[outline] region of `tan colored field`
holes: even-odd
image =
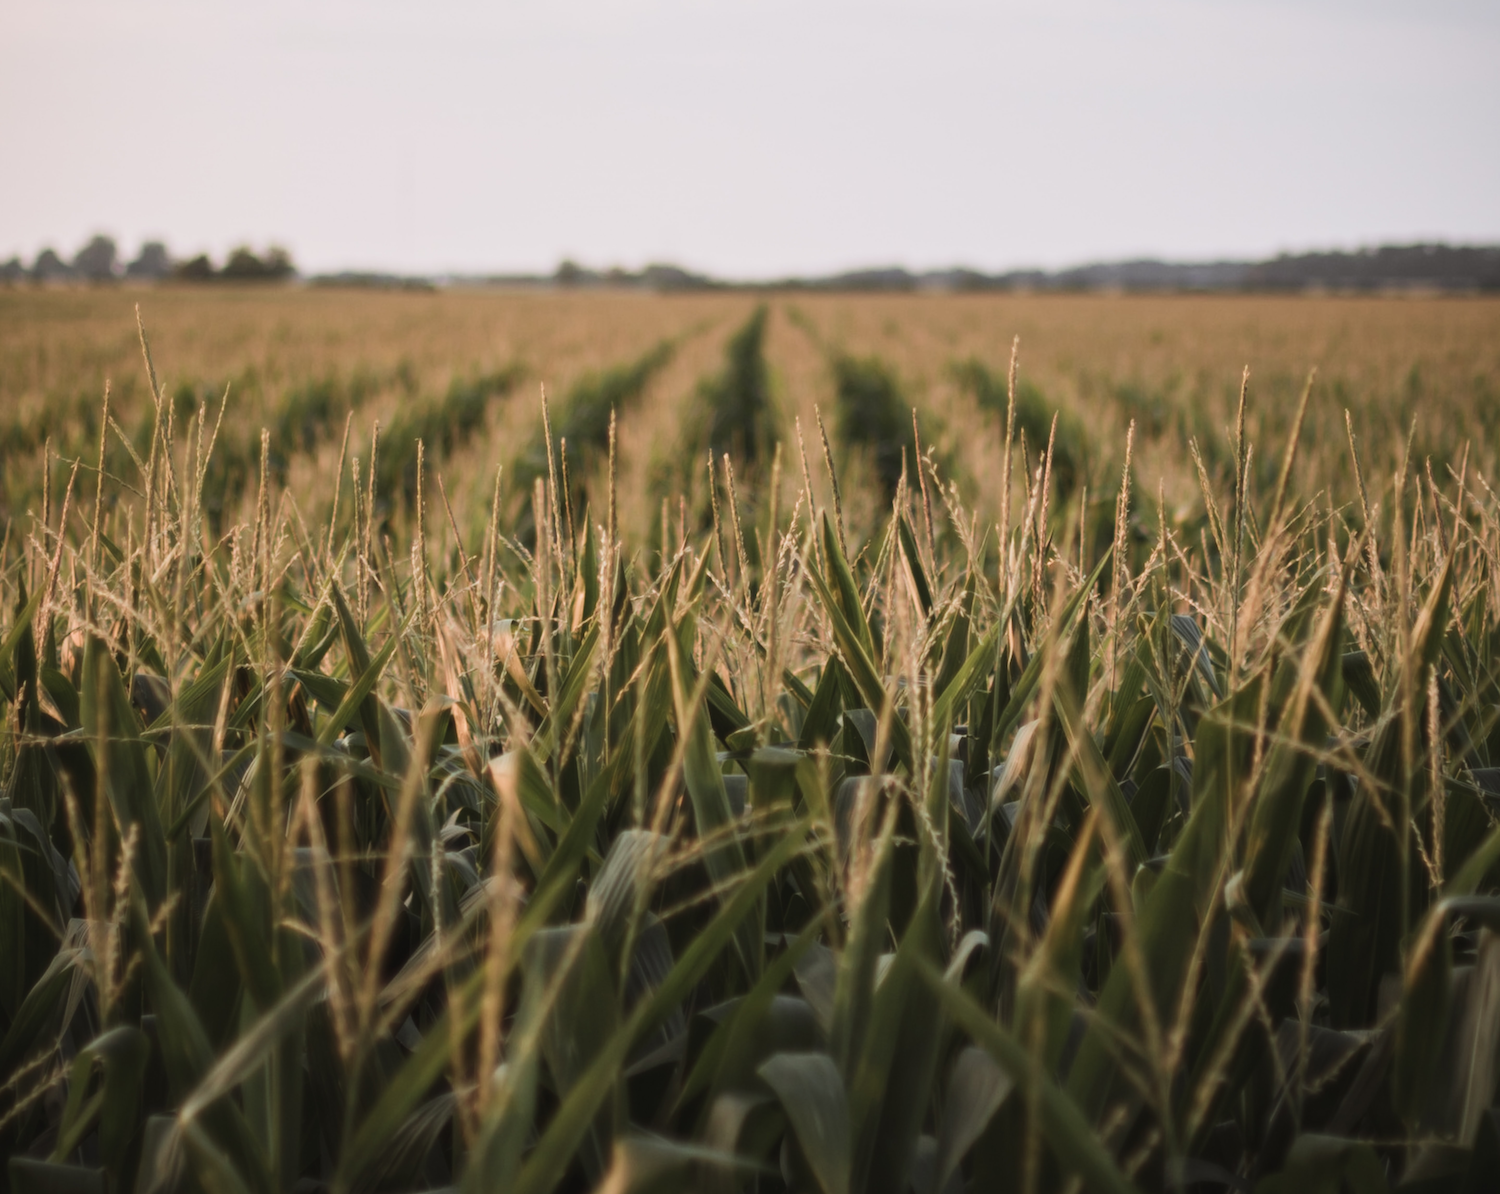
[[[1500,448],[1500,303],[1470,301],[772,296],[392,294],[209,290],[0,293],[0,699],[0,1190],[368,1190],[853,1191],[1270,1189],[1490,1189],[1500,1116],[1500,501],[1488,482]],[[133,324],[139,299],[161,381],[148,389]],[[1246,436],[1229,432],[1244,362],[1253,368]],[[619,415],[621,485],[603,485],[613,411]],[[98,477],[104,379],[115,395]],[[541,441],[539,385],[561,447]],[[211,453],[201,432],[230,394]],[[1020,382],[1005,375],[1019,333]]]
[[[1258,444],[1274,443],[1310,366],[1321,370],[1309,413],[1310,443],[1347,455],[1342,414],[1347,406],[1371,459],[1391,458],[1416,418],[1414,451],[1450,463],[1473,441],[1471,463],[1489,471],[1500,437],[1500,301],[1467,299],[1055,296],[836,296],[772,295],[766,349],[779,406],[801,418],[811,452],[816,446],[813,405],[828,413],[834,396],[825,348],[881,357],[896,369],[905,398],[932,415],[971,496],[995,497],[1001,423],[954,383],[951,364],[975,356],[1003,375],[1013,335],[1021,338],[1021,375],[1066,416],[1073,414],[1089,446],[1085,472],[1096,490],[1116,473],[1129,418],[1138,420],[1137,477],[1151,489],[1161,475],[1171,506],[1198,500],[1186,443],[1196,437],[1212,466],[1230,423],[1242,365],[1252,368],[1251,429]],[[121,424],[143,418],[145,386],[133,308],[139,303],[165,392],[216,398],[230,388],[226,435],[250,438],[288,393],[315,382],[364,383],[354,421],[356,453],[377,417],[386,425],[400,405],[442,392],[452,381],[520,363],[527,379],[490,413],[486,429],[443,466],[453,499],[486,506],[495,464],[508,464],[539,423],[539,384],[557,401],[587,372],[634,359],[665,338],[677,338],[677,353],[652,379],[637,410],[621,413],[622,513],[626,526],[650,527],[657,513],[645,475],[687,449],[678,433],[699,378],[717,369],[725,341],[760,300],[750,295],[650,296],[626,293],[381,292],[124,288],[92,291],[0,290],[0,427],[9,428],[4,503],[11,517],[35,499],[41,440],[49,433],[62,457],[84,449],[69,429],[69,414],[97,404],[108,377]],[[303,502],[314,501],[338,454],[336,433],[294,462],[288,480]],[[850,520],[867,522],[855,463]]]

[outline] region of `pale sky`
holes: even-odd
[[[52,245],[69,257],[93,231],[112,233],[129,256],[143,237],[164,238],[177,255],[281,242],[304,270],[549,271],[563,255],[597,266],[668,261],[729,276],[759,277],[881,264],[994,269],[1151,255],[1190,260],[1419,239],[1500,242],[1500,4],[1493,0],[1054,0],[1048,3],[861,0],[431,0],[427,3],[329,0],[0,0],[0,258]]]

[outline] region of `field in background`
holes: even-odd
[[[977,1194],[988,1191],[1480,1191],[1500,1167],[1500,499],[1494,491],[1500,303],[1041,298],[393,294],[206,290],[0,292],[0,448],[6,520],[0,574],[0,1191],[621,1194]]]
[[[139,303],[165,392],[177,395],[180,417],[231,394],[220,446],[254,473],[261,426],[289,428],[285,476],[309,518],[326,506],[347,410],[354,410],[352,453],[368,456],[369,432],[377,418],[388,430],[400,411],[438,403],[451,386],[508,372],[510,383],[461,432],[442,470],[451,501],[468,517],[487,514],[495,465],[511,466],[540,428],[540,386],[555,405],[588,374],[632,363],[665,342],[675,350],[620,416],[621,526],[644,541],[659,537],[660,473],[693,449],[682,437],[698,383],[719,368],[725,343],[761,300],[739,295],[660,297],[616,293],[374,292],[319,290],[123,289],[58,291],[0,290],[0,451],[8,463],[0,505],[11,518],[38,501],[42,443],[49,434],[63,457],[97,452],[97,408],[108,377],[117,419],[126,429],[143,427],[149,409],[134,308]],[[920,409],[967,495],[996,506],[1003,407],[983,406],[955,368],[977,359],[1003,381],[1013,335],[1021,338],[1020,379],[1037,406],[1060,415],[1060,434],[1095,495],[1115,482],[1127,423],[1137,421],[1137,474],[1151,491],[1161,478],[1169,508],[1188,521],[1202,509],[1187,442],[1196,437],[1211,468],[1223,465],[1243,365],[1252,369],[1249,427],[1257,440],[1283,431],[1309,368],[1320,369],[1308,420],[1314,443],[1342,443],[1347,407],[1373,460],[1392,465],[1417,414],[1413,452],[1443,468],[1472,440],[1474,464],[1488,471],[1500,439],[1500,301],[1476,299],[1052,296],[821,296],[771,296],[764,348],[781,435],[791,442],[797,417],[815,456],[815,404],[832,423],[838,354],[885,364],[902,400]],[[848,496],[853,523],[873,526],[877,506],[856,482]],[[505,481],[508,503],[524,506],[531,493]],[[65,480],[54,468],[52,501],[59,501]],[[1307,472],[1331,480],[1320,460]]]

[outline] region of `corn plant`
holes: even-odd
[[[717,457],[727,453],[753,467],[773,454],[777,428],[764,345],[768,308],[761,303],[726,344],[722,370],[701,380],[696,394],[707,424],[705,437],[710,451]]]
[[[543,426],[515,461],[512,469],[524,500],[523,522],[529,515],[534,484],[545,479],[553,489],[552,498],[578,504],[580,514],[587,499],[583,475],[609,448],[612,422],[617,412],[637,405],[650,382],[671,360],[678,346],[675,340],[662,340],[634,359],[583,375],[566,394],[553,426],[544,408]]]
[[[553,469],[536,471],[530,549],[493,516],[482,541],[433,551],[443,527],[414,499],[404,553],[370,531],[377,490],[355,495],[313,528],[264,467],[254,518],[216,538],[203,529],[212,436],[174,436],[161,416],[129,482],[76,468],[59,511],[6,549],[0,683],[7,700],[0,838],[0,1146],[11,1191],[553,1190],[955,1191],[1484,1188],[1500,1166],[1500,834],[1493,819],[1500,778],[1500,501],[1466,466],[1443,482],[1406,460],[1369,477],[1349,431],[1356,491],[1333,501],[1291,489],[1306,394],[1273,486],[1258,485],[1241,418],[1230,488],[1203,474],[1204,519],[1186,528],[1135,495],[1128,447],[1109,541],[1090,544],[1079,504],[1052,503],[1048,466],[1017,470],[1001,511],[971,511],[938,485],[938,537],[899,474],[878,533],[859,544],[803,482],[790,502],[764,501],[759,574],[748,575],[741,523],[646,554],[554,491]]]
[[[1035,383],[1019,378],[1013,383],[976,356],[950,362],[948,373],[960,390],[968,392],[983,411],[1009,418],[1036,452],[1051,451],[1054,484],[1061,495],[1069,494],[1086,474],[1091,451],[1088,432],[1076,417],[1053,406]]]

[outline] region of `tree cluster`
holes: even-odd
[[[132,261],[123,261],[114,238],[96,234],[67,261],[52,247],[43,248],[28,267],[18,255],[0,264],[0,283],[66,283],[70,282],[105,283],[123,279],[146,281],[281,281],[296,276],[296,268],[287,250],[273,245],[260,255],[247,246],[236,247],[219,267],[205,254],[178,261],[161,241],[145,241]]]

